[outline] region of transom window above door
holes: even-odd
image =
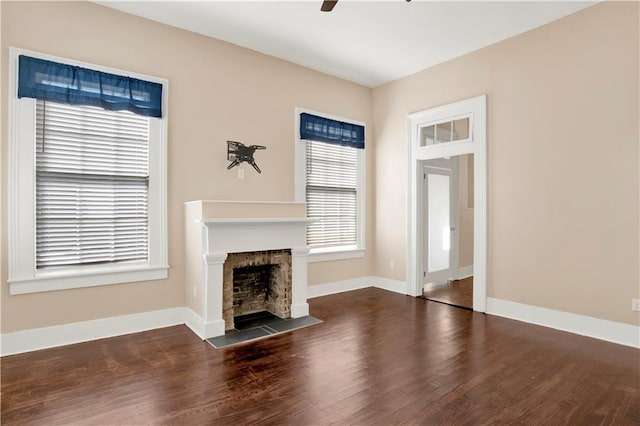
[[[464,117],[456,119],[438,122],[426,126],[422,126],[420,130],[420,146],[427,146],[459,141],[465,141],[471,139],[470,132],[470,117]]]

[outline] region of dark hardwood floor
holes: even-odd
[[[424,291],[422,296],[426,299],[442,303],[444,303],[469,309],[473,309],[473,277],[468,277],[463,279],[451,281],[445,285],[439,286],[429,291]]]
[[[324,320],[323,324],[220,351],[201,341],[184,326],[179,326],[1,358],[1,420],[3,425],[30,424],[55,425],[210,424],[318,425],[333,424],[379,425],[404,424],[475,424],[589,425],[604,424],[637,425],[640,421],[640,350],[427,301],[372,288],[311,299],[311,314]]]

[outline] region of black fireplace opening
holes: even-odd
[[[245,315],[267,312],[281,319],[288,319],[291,315],[292,285],[291,253],[289,249],[234,253],[229,253],[224,264],[223,277],[223,318],[225,322],[225,330],[234,330],[235,318]]]
[[[266,312],[275,315],[274,305],[276,296],[273,287],[277,278],[279,265],[267,264],[261,265],[249,266],[234,268],[233,273],[233,308],[234,318],[245,315]]]

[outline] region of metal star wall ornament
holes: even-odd
[[[228,148],[227,157],[229,161],[231,161],[227,168],[229,170],[243,162],[247,162],[260,174],[261,170],[256,163],[254,157],[255,150],[262,150],[266,149],[266,146],[256,145],[245,146],[244,144],[234,141],[227,141]]]

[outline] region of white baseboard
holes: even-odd
[[[315,285],[309,285],[307,288],[307,299],[328,295],[349,291],[370,287],[374,286],[375,277],[361,277],[358,278]]]
[[[182,324],[186,323],[187,311],[192,311],[184,306],[167,309],[114,317],[40,328],[26,330],[2,334],[0,341],[0,355],[4,356],[94,340],[171,326]]]
[[[205,330],[204,321],[202,317],[195,313],[192,309],[185,307],[185,325],[195,333],[200,339],[205,340]]]
[[[470,266],[459,267],[458,270],[458,279],[462,279],[467,278],[473,276],[474,271],[473,270],[473,265],[468,265]]]
[[[371,279],[374,284],[373,286],[382,289],[402,294],[407,295],[407,281],[394,280],[386,278],[378,277],[371,277]]]
[[[374,287],[402,294],[407,294],[407,285],[405,281],[394,280],[375,276],[367,276],[346,280],[322,284],[308,286],[307,291],[307,296],[309,299],[322,296],[371,287]]]
[[[487,298],[487,313],[516,320],[552,328],[632,347],[640,348],[640,327],[632,325],[565,312],[499,299]]]

